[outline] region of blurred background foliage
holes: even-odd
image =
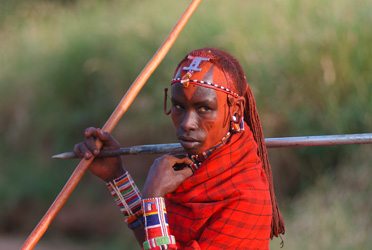
[[[72,150],[74,144],[81,140],[84,129],[89,126],[102,127],[128,88],[156,51],[190,1],[71,0],[67,1],[1,1],[0,16],[0,200],[0,236],[20,236],[19,247],[42,217],[71,174],[78,161],[59,161],[50,159],[53,154]],[[239,0],[228,1],[204,0],[169,53],[140,93],[113,133],[124,146],[176,142],[170,118],[163,115],[164,88],[168,87],[175,67],[186,53],[199,47],[216,47],[227,50],[238,58],[246,72],[247,78],[254,93],[266,137],[275,137],[362,133],[372,132],[372,11],[372,2],[367,0],[316,0],[312,1],[284,0],[263,1]],[[279,202],[286,220],[287,232],[284,238],[287,249],[367,249],[372,243],[371,159],[371,145],[351,145],[345,146],[313,147],[269,150]],[[76,244],[82,249],[133,249],[137,247],[119,212],[101,181],[87,173],[41,240]],[[154,156],[125,156],[124,162],[141,188]],[[279,248],[278,239],[272,242],[272,249]]]

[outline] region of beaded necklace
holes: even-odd
[[[231,133],[229,131],[221,140],[221,141],[214,146],[203,152],[199,154],[195,155],[188,155],[193,161],[193,163],[189,166],[193,173],[200,167],[201,163],[205,160],[215,151],[227,142],[227,140],[231,137]]]

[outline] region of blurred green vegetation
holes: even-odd
[[[102,126],[133,81],[153,55],[190,1],[131,1],[127,0],[99,1],[19,1],[3,1],[0,10],[0,200],[0,233],[21,234],[25,239],[34,228],[71,174],[78,161],[54,161],[50,155],[72,150],[74,144],[82,139],[82,133],[87,126]],[[181,34],[174,46],[140,93],[113,133],[124,146],[144,144],[176,142],[170,119],[163,114],[163,89],[169,86],[170,79],[178,62],[187,52],[200,47],[216,47],[228,50],[241,62],[255,97],[266,137],[362,133],[372,132],[372,29],[372,2],[367,0],[261,1],[234,0],[227,3],[210,0],[202,3]],[[370,193],[372,189],[367,180],[372,178],[370,145],[270,149],[270,158],[274,173],[279,202],[284,212],[288,230],[285,240],[288,249],[366,249],[371,243],[372,226]],[[66,241],[82,241],[93,249],[134,248],[135,244],[102,183],[88,173],[84,178],[43,238],[50,239],[60,238]],[[123,157],[128,168],[141,186],[154,157]]]

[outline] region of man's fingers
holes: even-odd
[[[172,155],[174,154],[170,154],[166,156],[170,162],[174,162],[174,164],[184,164],[189,165],[193,163],[193,161],[188,157],[184,155],[176,154]]]
[[[80,144],[76,144],[74,147],[74,150],[73,150],[76,156],[80,157],[78,158],[83,158],[84,157],[80,149]]]
[[[94,127],[90,127],[86,129],[84,133],[85,137],[89,137],[91,136],[96,137],[97,135],[97,129]]]
[[[78,157],[83,158],[90,159],[92,157],[92,153],[90,151],[86,146],[84,143],[78,143],[80,144],[76,144],[74,148],[74,152]]]
[[[86,147],[89,152],[90,150],[90,153],[94,155],[98,155],[100,151],[97,147],[95,141],[95,137],[91,136],[84,139],[84,144]]]

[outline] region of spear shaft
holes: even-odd
[[[336,145],[355,144],[365,144],[372,143],[372,133],[366,133],[362,134],[354,134],[332,135],[315,136],[293,137],[271,138],[266,138],[265,143],[267,148],[297,147],[314,146]],[[171,152],[180,153],[184,152],[180,143],[170,143],[168,144],[162,144],[146,145],[134,146],[126,148],[122,148],[114,150],[107,150],[101,151],[97,157],[106,157],[122,155],[134,155],[157,154],[165,154]],[[79,158],[72,152],[60,153],[62,154],[55,155],[51,158],[58,159],[70,159]]]
[[[170,49],[189,19],[195,11],[202,0],[192,0],[182,15],[168,35],[158,50],[133,83],[112,114],[103,127],[103,131],[110,133],[115,127],[123,115],[127,110],[145,83],[163,59]],[[93,157],[89,160],[82,159],[69,179],[53,203],[44,216],[24,243],[20,250],[30,250],[35,246],[49,226],[52,221],[65,203],[93,160]],[[96,144],[98,148],[102,148],[102,143],[98,140]]]

